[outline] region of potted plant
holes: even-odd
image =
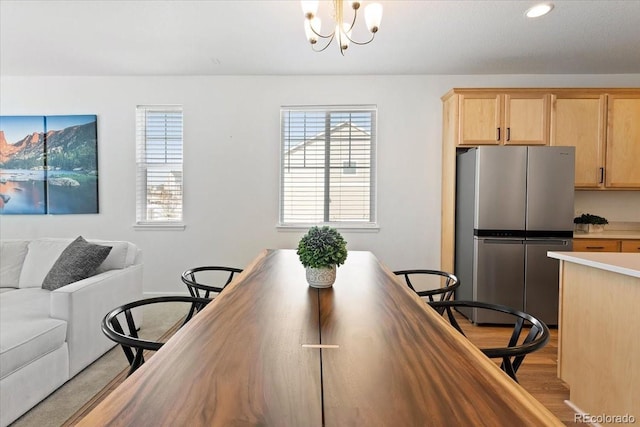
[[[604,226],[609,223],[606,218],[600,216],[587,213],[585,213],[580,216],[574,218],[574,224],[576,224],[576,230],[586,232],[588,233],[601,232],[604,230]]]
[[[318,288],[324,288],[332,286],[335,280],[336,274],[336,268],[345,262],[347,254],[346,242],[338,231],[334,228],[327,226],[318,227],[314,226],[302,237],[298,244],[297,253],[303,266],[306,267],[306,279],[310,286]]]

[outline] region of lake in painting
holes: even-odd
[[[45,185],[45,171],[8,170],[0,170],[0,210],[4,214],[69,214],[92,213],[97,212],[98,177],[94,175],[82,174],[72,171],[47,171],[48,186]],[[49,198],[48,209],[46,202]]]
[[[12,170],[0,170],[0,211],[4,214],[46,214],[46,200],[44,171]]]

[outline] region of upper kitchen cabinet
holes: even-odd
[[[609,188],[632,189],[640,189],[640,93],[630,95],[620,94],[609,94],[607,102],[607,124],[605,186]]]
[[[454,89],[448,96],[454,97],[457,102],[457,111],[458,137],[456,143],[459,146],[498,145],[548,145],[549,113],[549,97],[548,93],[532,91],[520,92],[486,90],[474,91],[458,90]]]
[[[576,146],[575,184],[576,188],[595,189],[604,185],[604,166],[606,103],[606,95],[599,93],[571,92],[565,93],[553,94],[551,104],[550,144],[557,146]]]
[[[560,90],[552,94],[550,137],[550,145],[576,146],[575,185],[577,189],[640,189],[640,122],[640,95],[637,90],[613,90],[594,89],[582,91]]]
[[[549,95],[542,93],[524,93],[522,94],[515,93],[503,95],[505,108],[503,128],[504,135],[502,135],[504,145],[548,145],[549,141],[548,133],[549,127]]]

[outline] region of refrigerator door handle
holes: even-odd
[[[548,239],[546,240],[528,240],[527,239],[526,244],[531,245],[560,245],[567,246],[570,244],[570,240],[554,240]]]
[[[509,239],[488,239],[484,238],[486,239],[480,239],[483,243],[488,244],[523,244],[525,240]]]

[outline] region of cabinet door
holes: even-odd
[[[620,240],[602,239],[580,239],[574,239],[573,244],[573,251],[580,252],[620,252]]]
[[[640,240],[622,240],[621,243],[621,252],[635,252],[640,253]]]
[[[640,95],[608,95],[608,102],[606,158],[605,182],[607,187],[618,188],[640,188]]]
[[[505,115],[504,126],[503,144],[508,145],[548,145],[549,141],[549,96],[546,94],[508,94],[504,96]]]
[[[494,93],[480,93],[478,94],[463,94],[459,95],[459,145],[499,145],[502,136],[501,123],[502,111],[501,106],[502,96]]]
[[[576,146],[575,161],[575,188],[597,188],[603,185],[604,165],[604,146],[605,128],[604,124],[606,112],[605,95],[576,93],[572,94],[552,95],[550,145],[555,146]]]

